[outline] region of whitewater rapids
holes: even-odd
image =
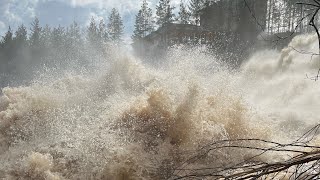
[[[166,179],[171,178],[173,170],[204,145],[219,140],[243,138],[258,138],[280,142],[290,142],[307,130],[320,122],[320,83],[312,80],[320,66],[318,57],[300,53],[293,49],[313,52],[317,52],[317,37],[313,35],[302,35],[294,38],[287,48],[281,51],[267,50],[256,52],[237,70],[231,70],[214,56],[203,52],[203,49],[195,49],[191,52],[180,48],[172,49],[163,60],[165,65],[154,67],[145,64],[135,57],[117,51],[93,72],[72,72],[57,75],[48,71],[28,87],[3,87],[0,102],[0,179],[115,179]],[[193,168],[208,166],[224,165],[231,161],[249,156],[247,151],[218,151],[203,158],[199,163],[193,164]],[[269,159],[278,158],[275,154]]]

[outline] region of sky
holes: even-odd
[[[60,25],[63,26],[68,26],[74,21],[78,22],[82,26],[89,24],[91,17],[93,17],[98,20],[102,18],[107,21],[108,16],[112,8],[117,8],[119,11],[123,19],[125,27],[124,32],[124,39],[129,41],[131,35],[134,27],[135,16],[141,6],[142,0],[0,0],[0,36],[3,36],[8,29],[9,25],[14,30],[21,24],[27,26],[29,31],[31,22],[37,17],[39,18],[41,26],[48,24],[53,27]],[[159,0],[148,0],[150,6],[155,12],[155,7]],[[180,0],[171,0],[171,4],[178,7]]]

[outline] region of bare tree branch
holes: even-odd
[[[259,139],[242,139],[217,141],[200,148],[195,155],[188,159],[179,166],[174,169],[170,179],[202,179],[206,178],[221,179],[233,179],[237,180],[244,179],[256,179],[260,178],[277,179],[287,178],[292,179],[315,179],[320,178],[320,146],[308,145],[319,133],[320,124],[319,124],[308,131],[299,138],[291,143],[286,144]],[[217,151],[222,148],[225,152],[229,149],[250,149],[256,151],[256,154],[239,162],[230,163],[230,166],[223,166],[211,167],[213,166],[198,168],[192,168],[194,164],[206,157],[209,153]],[[280,152],[294,155],[284,160],[271,163],[258,160],[263,154],[271,152]]]

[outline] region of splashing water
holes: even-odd
[[[319,59],[296,51],[289,47],[280,51],[268,50],[257,52],[237,71],[231,71],[213,56],[204,53],[199,49],[195,49],[191,52],[179,48],[170,51],[168,56],[164,59],[167,65],[155,68],[144,64],[132,56],[116,54],[108,64],[90,75],[83,73],[68,74],[58,78],[43,78],[28,87],[4,88],[0,100],[0,178],[50,179],[169,179],[173,170],[194,152],[208,143],[219,140],[254,137],[284,142],[290,141],[299,136],[307,129],[319,122],[319,83],[309,80],[305,75],[315,73],[319,67]],[[205,157],[194,168],[211,165],[223,165],[234,159],[243,159],[249,152],[230,151],[218,151]],[[293,39],[289,46],[309,51],[317,51],[317,39],[315,35],[303,35]]]

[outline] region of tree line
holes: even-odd
[[[294,32],[292,31],[304,33],[313,31],[313,28],[309,24],[313,14],[314,7],[307,6],[304,4],[314,3],[314,0],[268,0],[268,8],[266,28],[266,32],[271,34],[275,33],[288,32]],[[316,25],[320,25],[319,15],[317,15],[315,21]]]
[[[0,87],[8,85],[9,81],[31,79],[35,71],[39,70],[42,66],[53,68],[68,68],[76,66],[82,67],[85,66],[90,66],[91,61],[104,57],[107,52],[107,44],[112,44],[119,45],[123,42],[122,38],[124,26],[122,19],[118,11],[114,8],[109,15],[107,23],[104,19],[98,20],[92,17],[88,26],[83,29],[79,24],[75,21],[67,27],[60,26],[56,27],[50,27],[49,25],[41,26],[38,18],[35,18],[29,31],[25,25],[20,25],[15,32],[9,27],[7,32],[4,35],[0,41]]]
[[[51,27],[48,25],[41,27],[37,17],[32,23],[29,32],[25,25],[20,25],[14,33],[10,27],[0,41],[0,85],[7,81],[10,76],[32,76],[33,72],[41,66],[71,66],[71,62],[78,65],[89,65],[90,60],[104,57],[106,52],[106,44],[110,42],[119,46],[122,42],[122,38],[124,25],[121,17],[119,13],[116,9],[112,9],[107,22],[103,19],[98,21],[92,18],[88,27],[84,29],[80,27],[78,23],[74,22],[67,27]],[[132,38],[134,43],[145,37],[158,28],[174,22],[182,24],[187,24],[200,25],[200,20],[201,10],[206,7],[213,5],[218,1],[226,1],[227,5],[234,0],[181,0],[179,6],[179,10],[177,14],[174,13],[176,8],[172,4],[170,0],[159,0],[154,11],[150,7],[147,0],[141,0],[141,6],[135,17],[135,23]],[[299,5],[299,2],[314,2],[311,0],[267,0],[267,11],[264,31],[270,34],[292,31],[309,32],[313,30],[311,26],[308,26],[314,9],[311,7]],[[314,22],[318,25],[320,20],[317,15]],[[231,5],[226,10],[232,8]]]
[[[235,0],[189,0],[187,4],[184,0],[180,2],[178,14],[174,14],[173,11],[176,7],[171,4],[170,0],[159,0],[159,1],[155,9],[155,17],[146,0],[142,0],[142,4],[138,13],[135,18],[135,25],[133,35],[132,37],[133,41],[137,41],[151,33],[157,27],[162,27],[169,23],[174,23],[200,25],[200,20],[201,10],[208,6],[214,5],[215,2],[221,1],[225,1],[226,6],[225,12],[230,11],[230,8],[233,8],[232,3]],[[267,7],[266,22],[260,22],[266,25],[264,31],[271,34],[286,32],[310,32],[314,29],[308,25],[312,16],[312,11],[315,9],[299,4],[300,3],[313,3],[313,0],[267,0]],[[317,15],[315,21],[317,25],[320,25],[320,19]]]
[[[153,11],[149,6],[147,0],[142,0],[142,4],[135,18],[135,23],[132,38],[134,42],[138,41],[143,38],[150,34],[157,27],[161,27],[167,24],[175,22],[182,24],[190,24],[199,25],[200,21],[200,12],[203,8],[212,4],[215,0],[190,0],[188,5],[184,0],[180,0],[179,11],[177,15],[173,12],[176,7],[172,5],[170,0],[160,0],[156,6],[155,11],[155,16],[153,15]]]

